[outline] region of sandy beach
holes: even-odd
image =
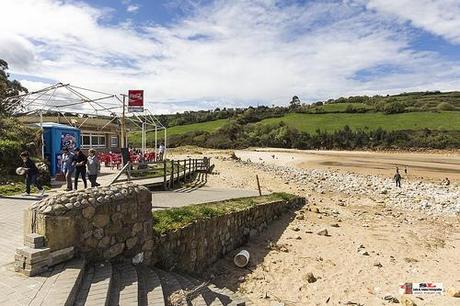
[[[332,152],[308,152],[264,149],[236,151],[237,160],[230,158],[232,152],[202,149],[201,153],[212,158],[216,174],[209,176],[209,186],[257,189],[255,175],[259,176],[263,192],[289,192],[306,197],[308,205],[296,212],[292,212],[270,226],[264,234],[254,239],[243,248],[251,253],[250,265],[245,269],[238,269],[231,263],[233,253],[216,263],[208,272],[216,284],[238,290],[247,295],[257,305],[386,305],[392,301],[404,302],[398,286],[407,282],[442,282],[445,289],[452,287],[460,289],[460,234],[457,196],[460,192],[458,185],[458,155],[450,153],[430,154],[408,153]],[[460,305],[460,299],[444,295],[410,295],[410,299],[418,305]],[[405,179],[408,187],[395,190],[386,177],[394,172],[394,165],[407,165],[414,175]],[[384,184],[388,190],[383,193],[376,187],[340,184],[341,178],[367,179],[373,184]],[[434,192],[445,192],[447,200],[430,206]],[[452,181],[451,187],[440,186],[439,181],[447,172]],[[199,149],[177,151],[182,155],[196,154]],[[307,176],[312,173],[320,173],[325,177],[318,180]],[[341,165],[332,166],[324,164],[330,160],[339,160]],[[411,195],[416,191],[418,197],[426,197],[428,204],[422,205],[424,200]],[[370,192],[362,192],[356,188],[367,188]],[[403,196],[403,201],[393,200]],[[444,175],[438,174],[441,168]]]

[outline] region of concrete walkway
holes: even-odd
[[[28,199],[12,198],[0,198],[0,292],[0,305],[27,305],[37,293],[45,281],[46,277],[27,277],[21,274],[14,272],[13,265],[15,251],[17,247],[23,246],[23,210],[37,200],[32,197]]]
[[[153,209],[160,209],[184,206],[192,204],[204,203],[231,199],[236,198],[254,196],[258,195],[258,191],[236,189],[214,188],[206,186],[198,188],[184,188],[172,191],[161,191],[152,193],[152,203]]]
[[[28,305],[43,285],[46,279],[46,272],[43,276],[27,277],[14,271],[13,267],[15,251],[17,247],[23,246],[23,210],[40,198],[34,197],[0,197],[0,305]],[[153,209],[161,209],[173,207],[178,207],[193,204],[225,200],[233,198],[253,196],[257,195],[257,191],[232,189],[214,188],[203,186],[195,186],[193,187],[187,187],[172,191],[160,191],[152,193],[152,199]]]

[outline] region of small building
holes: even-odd
[[[52,122],[44,122],[43,124],[44,150],[45,158],[48,159],[50,166],[50,175],[54,176],[61,171],[61,161],[62,149],[66,147],[72,151],[76,148],[80,146],[80,129],[66,125],[56,123]]]
[[[59,115],[47,116],[43,116],[43,120],[46,122],[53,123],[52,122],[70,127],[76,128],[80,130],[80,138],[79,143],[81,148],[85,150],[93,148],[101,152],[106,152],[111,151],[119,153],[121,151],[120,147],[121,131],[118,124],[105,118],[95,118],[71,116],[63,117],[65,116]],[[37,123],[41,119],[37,116],[22,116],[18,119],[25,124]]]

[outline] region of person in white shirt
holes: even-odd
[[[158,160],[161,161],[165,158],[165,151],[166,149],[163,143],[161,143],[159,147],[159,153]]]

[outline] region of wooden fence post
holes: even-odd
[[[164,183],[163,185],[165,191],[167,188],[167,165],[166,161],[163,161],[163,165],[164,177]]]
[[[190,157],[189,160],[189,168],[188,179],[190,180],[192,176],[191,171],[191,161],[192,161]]]
[[[262,195],[260,184],[258,175],[256,175],[257,184],[259,193],[259,196],[263,196]]]
[[[170,183],[169,181],[170,188],[173,188],[174,186],[174,160],[171,160],[171,168]]]
[[[187,168],[186,163],[186,159],[184,159],[184,172],[182,173],[184,173],[183,177],[183,181],[185,182],[186,176],[186,170]]]
[[[180,162],[178,159],[177,164],[177,182],[180,183],[179,179],[180,177]]]

